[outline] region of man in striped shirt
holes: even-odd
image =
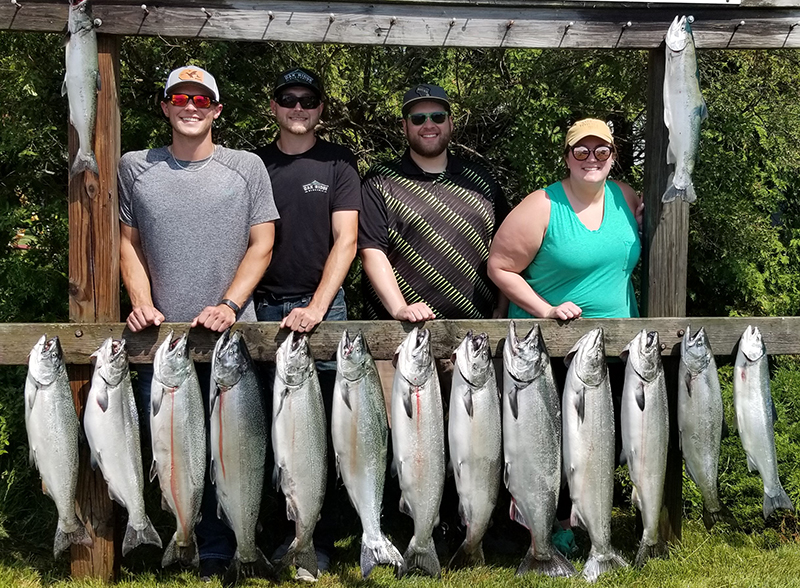
[[[367,316],[374,319],[394,319],[414,322],[435,319],[487,318],[505,316],[505,309],[499,303],[496,289],[487,276],[486,265],[491,238],[508,211],[508,205],[497,181],[484,167],[457,157],[447,150],[454,127],[449,99],[442,87],[420,83],[404,94],[402,124],[409,146],[401,158],[371,167],[362,184],[362,211],[359,221],[358,249],[371,286],[367,291]]]

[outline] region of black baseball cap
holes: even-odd
[[[403,99],[402,113],[403,117],[407,116],[409,110],[414,103],[426,100],[440,102],[446,107],[448,113],[452,110],[449,99],[444,89],[439,86],[430,84],[420,84],[413,87],[406,92]]]
[[[308,88],[315,92],[318,98],[322,98],[323,94],[323,85],[321,79],[313,72],[307,69],[296,67],[281,72],[277,77],[274,86],[273,95],[277,97],[284,88],[295,86],[303,86]]]

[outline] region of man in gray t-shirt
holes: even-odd
[[[165,322],[185,322],[222,332],[238,319],[256,321],[251,294],[270,262],[275,233],[274,222],[278,217],[267,170],[258,155],[219,147],[212,142],[211,125],[223,110],[214,76],[193,66],[176,69],[168,76],[161,108],[173,128],[171,146],[126,153],[119,162],[118,176],[120,203],[120,268],[133,308],[126,321],[132,332]],[[215,490],[206,476],[199,523],[195,527],[202,579],[222,573],[235,553],[235,536],[218,517]],[[153,366],[143,364],[139,369],[139,395],[142,406],[148,411]],[[196,364],[206,410],[209,411],[210,363]]]

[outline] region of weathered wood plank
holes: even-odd
[[[153,35],[230,40],[433,46],[547,48],[597,48],[652,49],[660,44],[675,14],[688,13],[695,15],[694,34],[698,48],[763,48],[800,47],[800,11],[797,7],[781,8],[680,5],[652,8],[614,4],[602,8],[576,3],[558,6],[437,3],[379,3],[298,1],[269,3],[243,0],[224,3],[183,1],[148,5],[145,13],[140,3],[115,2],[94,2],[94,15],[102,20],[101,32],[120,35]],[[0,3],[0,30],[60,32],[66,20],[67,5],[49,0],[42,2],[27,0],[19,9],[9,2]]]
[[[580,319],[567,324],[559,324],[555,321],[527,319],[517,321],[517,332],[526,332],[536,322],[540,323],[550,354],[555,357],[563,357],[583,334],[598,326],[604,327],[607,356],[618,356],[624,346],[642,329],[658,331],[663,345],[663,355],[679,355],[682,332],[689,324],[693,331],[704,325],[716,355],[727,356],[734,354],[739,338],[747,326],[752,324],[762,331],[769,355],[800,354],[800,317],[669,317],[664,318],[612,319]],[[0,365],[23,365],[36,340],[44,334],[59,336],[68,363],[89,364],[91,355],[108,336],[126,338],[132,363],[150,363],[158,344],[165,339],[170,329],[180,334],[190,329],[188,323],[166,324],[137,333],[128,332],[123,323],[91,324],[68,324],[0,323]],[[413,325],[392,321],[323,322],[310,336],[311,345],[317,359],[333,357],[345,327],[352,333],[362,330],[368,340],[375,359],[390,359]],[[425,326],[431,330],[434,357],[448,358],[468,331],[488,333],[495,358],[501,356],[503,341],[507,333],[508,319],[433,321]],[[251,353],[257,361],[273,361],[277,347],[287,336],[288,331],[280,330],[277,322],[245,322],[235,326],[243,331]],[[194,361],[208,362],[217,336],[206,330],[195,328],[188,335]]]
[[[97,115],[94,148],[100,173],[98,177],[89,171],[72,179],[69,186],[69,210],[70,242],[69,246],[70,318],[73,323],[118,321],[120,313],[119,298],[119,230],[116,178],[117,165],[120,155],[120,119],[118,94],[120,37],[98,34],[98,62],[102,84],[97,99]],[[72,545],[71,550],[71,575],[76,578],[89,577],[111,582],[119,572],[119,558],[115,556],[114,534],[115,510],[101,472],[91,470],[88,447],[81,449],[81,465],[77,493],[79,515],[86,521],[93,543],[92,547]],[[87,399],[92,371],[89,365],[71,365],[68,369],[77,411],[80,415]],[[70,164],[77,151],[78,144],[75,131],[70,129]]]

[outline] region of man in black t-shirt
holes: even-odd
[[[280,74],[275,84],[271,108],[279,126],[279,137],[272,143],[255,151],[264,161],[270,176],[276,205],[281,218],[276,224],[276,233],[271,263],[255,291],[256,311],[259,320],[281,321],[281,326],[300,332],[309,332],[323,320],[347,320],[347,315],[342,285],[356,253],[358,214],[361,206],[360,183],[354,154],[348,148],[317,138],[315,131],[323,111],[323,85],[317,74],[302,68],[293,68]]]
[[[360,184],[355,157],[350,149],[318,138],[315,131],[323,111],[323,84],[316,74],[303,68],[292,68],[281,73],[275,83],[271,108],[279,126],[279,135],[274,142],[255,151],[264,161],[271,180],[275,203],[280,215],[275,227],[275,238],[271,263],[255,290],[256,315],[260,321],[281,321],[280,327],[303,333],[311,332],[322,320],[348,320],[342,285],[356,253],[358,218],[361,205]],[[314,533],[314,543],[320,572],[326,571],[334,548],[336,475],[329,442],[328,481],[321,516]],[[336,367],[336,361],[316,361],[327,418],[330,423]],[[283,556],[293,537],[293,532],[272,556],[274,560]],[[297,578],[308,581],[316,580],[309,571],[298,567]],[[274,375],[274,370],[267,370],[268,384]]]

